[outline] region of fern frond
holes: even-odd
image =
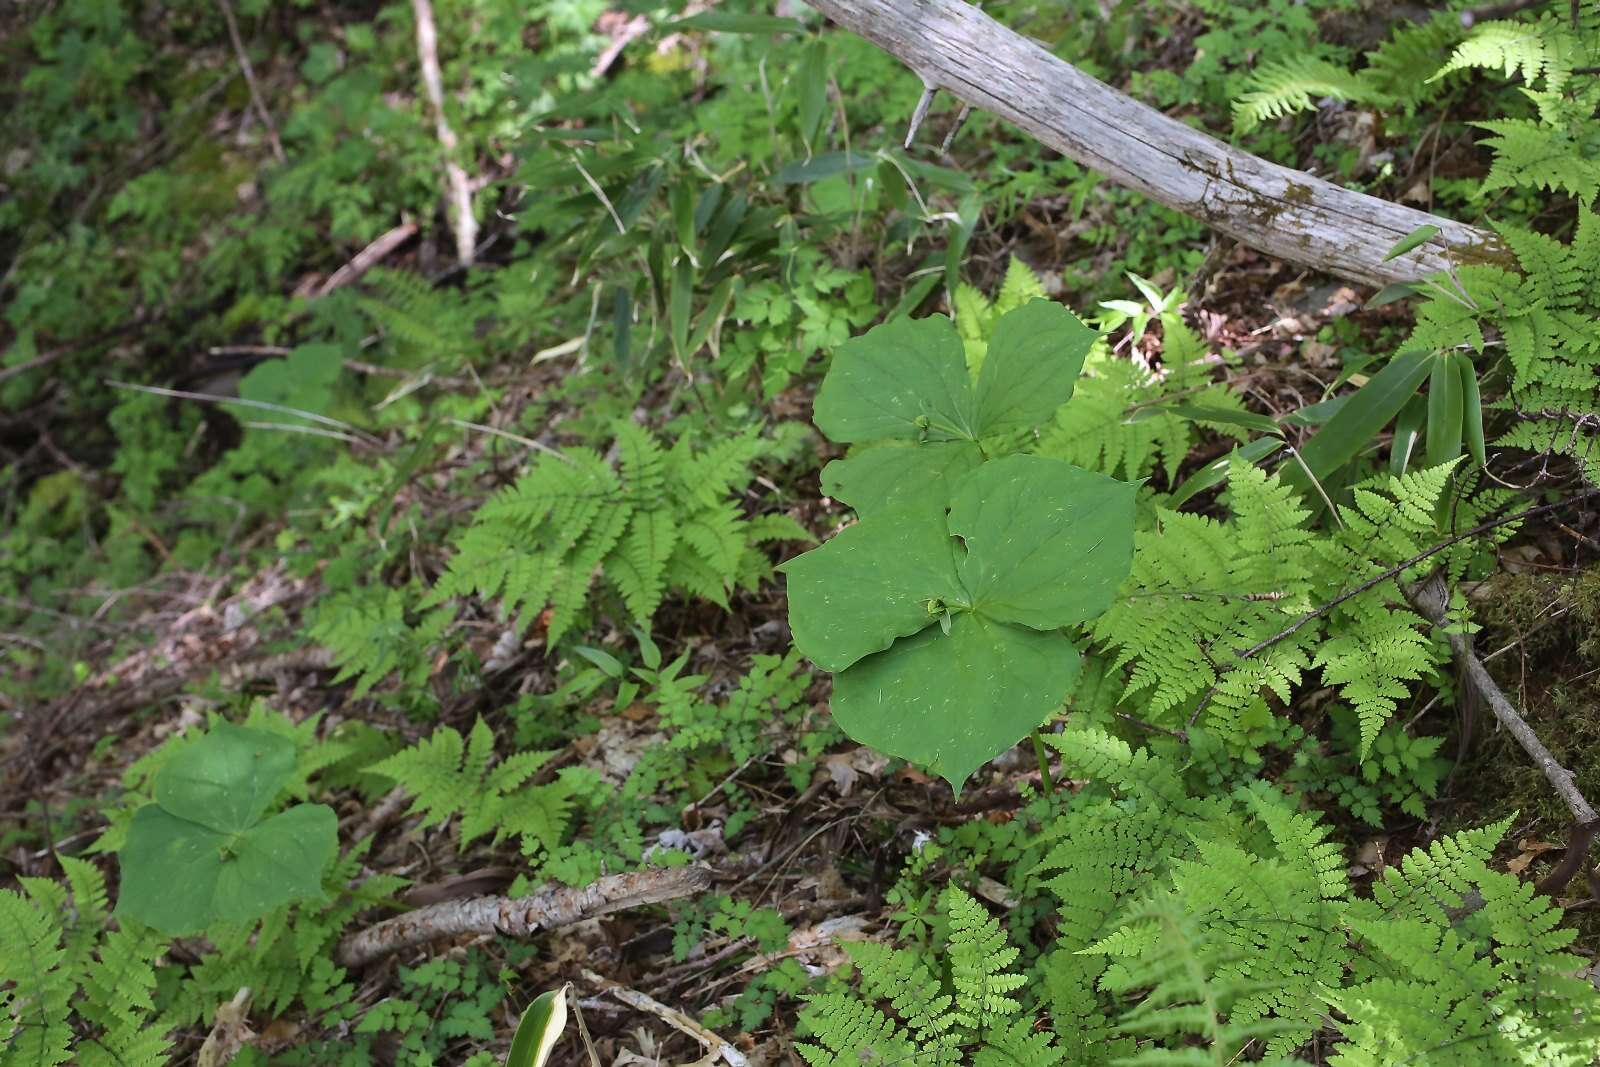
[[[410,811],[421,816],[421,826],[438,825],[459,814],[459,834],[463,844],[492,833],[496,842],[509,837],[520,837],[525,853],[557,847],[570,819],[571,798],[564,784],[532,785],[527,780],[555,754],[548,751],[525,751],[493,764],[494,736],[489,727],[479,718],[465,741],[453,727],[440,727],[431,736],[371,766],[368,772],[390,778],[414,798]]]
[[[68,1019],[74,984],[64,965],[66,960],[58,914],[40,901],[0,888],[0,1033],[7,1041],[0,1049],[5,1062],[32,1067],[50,1067],[70,1060],[73,1035]]]
[[[1568,130],[1527,119],[1500,119],[1475,122],[1477,126],[1493,134],[1480,142],[1493,150],[1494,160],[1483,184],[1484,190],[1525,186],[1551,191],[1565,191],[1584,206],[1591,204],[1600,188],[1600,165],[1589,148],[1574,139]]]
[[[1248,89],[1233,102],[1234,129],[1239,133],[1247,132],[1261,124],[1294,113],[1311,109],[1315,98],[1323,97],[1381,105],[1387,100],[1368,80],[1338,64],[1311,55],[1269,62],[1256,68],[1245,81]]]
[[[955,1013],[959,1024],[971,1028],[987,1028],[1002,1019],[1019,1013],[1022,1005],[1011,995],[1027,982],[1024,977],[1009,970],[1019,957],[1019,950],[1010,945],[995,920],[980,903],[954,885],[947,887],[941,898],[941,904],[950,921],[951,929],[949,947],[952,980],[956,995]]]
[[[1549,89],[1559,90],[1571,75],[1572,65],[1571,57],[1575,44],[1570,32],[1560,20],[1545,16],[1534,22],[1499,20],[1483,22],[1475,26],[1446,62],[1429,80],[1438,80],[1455,71],[1472,68],[1496,70],[1508,78],[1519,77],[1530,85],[1543,76]]]
[[[554,645],[576,626],[588,607],[597,578],[614,591],[633,620],[645,624],[670,592],[677,590],[721,602],[747,570],[753,542],[784,537],[796,526],[769,519],[752,534],[731,495],[750,480],[750,467],[767,446],[753,434],[740,434],[696,453],[683,438],[666,449],[645,429],[624,421],[616,429],[617,469],[592,450],[573,448],[562,456],[542,455],[512,488],[495,495],[475,515],[472,526],[458,538],[454,556],[424,606],[464,593],[499,600],[506,614],[516,613],[525,627],[539,611],[549,608],[546,643]]]
[[[808,998],[799,1022],[818,1043],[801,1042],[795,1048],[810,1067],[860,1067],[865,1063],[888,1063],[916,1062],[916,1050],[901,1034],[897,1025],[881,1012],[856,998],[840,994],[822,994]]]
[[[996,319],[1036,299],[1046,299],[1048,295],[1040,278],[1024,263],[1013,255],[1008,261],[1007,270],[993,305],[993,314]]]

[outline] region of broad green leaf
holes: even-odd
[[[976,426],[979,437],[1032,429],[1048,421],[1072,394],[1084,361],[1098,335],[1058,303],[1036,299],[1000,317],[993,331],[976,386]]]
[[[917,494],[932,493],[938,499],[947,500],[955,483],[981,463],[982,457],[977,445],[966,440],[916,445],[888,444],[859,450],[848,458],[829,463],[822,472],[822,486],[824,493],[844,502],[864,516],[906,500]]]
[[[839,151],[818,155],[806,160],[785,165],[771,178],[775,185],[808,184],[840,175],[871,169],[878,164],[880,156],[848,151]]]
[[[1367,300],[1363,307],[1367,309],[1375,309],[1416,295],[1418,287],[1409,283],[1393,283],[1385,286]]]
[[[828,69],[827,58],[827,42],[825,38],[818,38],[809,44],[802,56],[797,75],[799,98],[798,113],[801,138],[807,146],[813,145],[826,110]]]
[[[1281,423],[1305,427],[1315,427],[1324,425],[1333,418],[1352,396],[1347,394],[1334,397],[1304,406],[1281,417]]]
[[[671,285],[669,308],[669,332],[674,351],[681,361],[694,354],[688,350],[689,318],[695,281],[695,268],[687,256],[680,256],[675,263]]]
[[[831,708],[840,727],[854,740],[913,762],[948,780],[956,790],[980,765],[1010,747],[1050,716],[1061,704],[1077,678],[1080,662],[1077,648],[1061,633],[1040,633],[964,612],[953,615],[948,636],[937,625],[896,643],[893,649],[868,657],[835,677]]]
[[[1418,395],[1411,398],[1395,419],[1390,451],[1390,470],[1392,474],[1400,475],[1407,472],[1422,440],[1427,421],[1427,401],[1425,397]]]
[[[1043,457],[1016,455],[984,464],[955,488],[948,521],[950,531],[964,542],[967,552],[959,571],[974,609],[991,618],[1045,630],[1089,620],[1105,610],[1131,566],[1136,485]]]
[[[814,422],[829,439],[840,443],[889,439],[928,440],[975,439],[973,398],[962,344],[950,320],[937,316],[921,319],[901,319],[886,323],[840,345],[834,352],[831,367],[817,393],[814,405]]]
[[[956,572],[956,543],[948,536],[942,499],[926,495],[861,520],[821,546],[780,566],[787,577],[792,635],[799,649],[821,668],[837,673],[869,654],[889,648],[896,638],[909,636],[936,622],[937,613],[929,604],[967,602]]]
[[[1428,422],[1426,438],[1427,465],[1437,466],[1455,459],[1461,455],[1463,403],[1461,375],[1457,366],[1449,354],[1433,357],[1428,396]]]
[[[1418,227],[1399,241],[1382,257],[1385,262],[1396,258],[1416,248],[1430,240],[1441,232],[1440,226],[1429,223]]]
[[[244,925],[289,902],[322,897],[321,876],[337,853],[337,816],[324,804],[301,804],[247,829],[226,833],[176,815],[157,804],[146,805],[135,814],[121,853],[123,875],[116,913],[137,919],[172,937],[196,933],[217,922]]]
[[[545,1067],[556,1044],[564,1032],[567,1018],[566,998],[570,983],[543,994],[534,1000],[523,1013],[505,1063],[505,1067]]]
[[[592,663],[608,676],[614,679],[620,679],[625,675],[626,670],[621,662],[603,650],[589,646],[574,646],[572,650]]]
[[[1481,398],[1475,369],[1471,360],[1464,352],[1454,352],[1451,357],[1456,363],[1461,377],[1464,429],[1469,450],[1474,461],[1480,468],[1486,466],[1486,451]]]
[[[156,803],[172,815],[225,834],[242,830],[258,822],[292,774],[296,761],[294,745],[289,739],[264,731],[245,728],[221,721],[174,756],[157,775],[154,792]]]
[[[1415,393],[1429,374],[1434,357],[1424,350],[1398,354],[1342,405],[1337,412],[1300,451],[1301,460],[1318,480],[1324,480],[1361,450],[1370,445],[1381,431]],[[1297,463],[1285,467],[1285,481],[1305,490],[1311,483]]]

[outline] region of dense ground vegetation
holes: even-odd
[[[910,147],[900,147],[923,86],[891,57],[799,6],[476,0],[369,4],[56,0],[0,10],[0,700],[0,1064],[498,1064],[526,1006],[568,982],[582,1015],[550,1062],[832,1064],[1593,1064],[1600,1055],[1594,812],[1600,766],[1600,11],[1592,3],[1416,8],[1376,0],[988,3],[984,11],[1135,97],[1270,159],[1500,233],[1506,258],[1375,294],[1262,258],[941,97]],[[495,895],[540,902],[497,921],[405,929]],[[1507,708],[1572,776],[1542,766],[1505,726]]]

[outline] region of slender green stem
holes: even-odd
[[[1049,768],[1049,761],[1046,746],[1039,731],[1035,729],[1030,733],[1040,775],[1042,788],[1046,795],[1051,795],[1054,791],[1054,785]]]

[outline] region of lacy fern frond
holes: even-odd
[[[522,627],[548,606],[548,642],[556,643],[579,622],[598,574],[618,596],[629,617],[643,626],[670,592],[681,591],[723,604],[733,588],[764,576],[769,566],[755,544],[784,537],[793,527],[767,519],[754,529],[741,512],[735,495],[751,480],[751,464],[767,451],[767,444],[750,434],[736,436],[699,451],[682,439],[666,449],[645,429],[624,421],[617,427],[615,469],[593,450],[574,448],[561,456],[544,455],[511,487],[484,504],[458,542],[450,564],[425,603],[468,594],[499,601],[507,615],[518,615]]]
[[[1144,711],[1162,722],[1172,718],[1172,712],[1214,686],[1212,722],[1222,733],[1236,735],[1247,726],[1264,688],[1286,700],[1308,666],[1315,633],[1291,635],[1246,661],[1235,656],[1285,629],[1296,617],[1311,609],[1312,574],[1306,561],[1313,534],[1303,527],[1309,515],[1291,489],[1258,468],[1240,461],[1230,468],[1229,502],[1234,512],[1228,522],[1157,509],[1155,528],[1136,535],[1134,565],[1123,594],[1095,624],[1094,637],[1114,649],[1114,666],[1133,665],[1124,696],[1139,695]]]
[[[1421,619],[1405,607],[1393,579],[1340,603],[1327,619],[1305,617],[1320,605],[1334,601],[1354,585],[1417,553],[1436,538],[1434,513],[1452,471],[1448,465],[1356,489],[1354,504],[1340,509],[1342,528],[1330,534],[1307,530],[1308,513],[1290,487],[1252,465],[1236,461],[1230,469],[1227,502],[1233,512],[1225,521],[1156,509],[1154,529],[1136,534],[1134,564],[1117,601],[1096,621],[1092,635],[1110,651],[1110,666],[1130,670],[1123,696],[1154,722],[1184,725],[1196,704],[1204,699],[1207,727],[1230,744],[1247,745],[1248,732],[1268,721],[1268,695],[1287,704],[1307,669],[1320,668],[1324,684],[1337,687],[1361,717],[1364,757],[1377,732],[1417,681],[1431,670],[1437,657]]]
[[[1245,804],[1267,826],[1274,848],[1250,853],[1239,841],[1214,838],[1197,842],[1195,857],[1173,862],[1172,886],[1208,942],[1222,949],[1227,959],[1214,964],[1211,974],[1234,989],[1229,1017],[1236,1025],[1268,1024],[1275,1030],[1267,1040],[1268,1053],[1286,1054],[1308,1039],[1318,1026],[1323,1012],[1322,989],[1341,980],[1348,953],[1338,919],[1349,889],[1339,848],[1325,841],[1327,830],[1309,816],[1290,809],[1280,795],[1262,788],[1244,791]]]
[[[70,972],[63,967],[66,955],[62,946],[59,920],[37,901],[14,891],[0,889],[0,1036],[6,1040],[0,1047],[0,1063],[48,1067],[68,1061],[73,1035],[68,1019],[74,984]]]
[[[1246,83],[1249,88],[1234,101],[1233,110],[1235,132],[1244,133],[1267,121],[1313,108],[1315,99],[1329,97],[1340,100],[1382,105],[1386,99],[1368,80],[1338,64],[1311,55],[1265,63],[1253,70]]]
[[[482,347],[475,335],[476,304],[454,292],[447,294],[435,289],[421,276],[411,272],[378,268],[367,273],[362,282],[374,295],[356,297],[356,306],[381,329],[407,364],[426,361],[454,367],[470,361]]]
[[[1600,164],[1588,152],[1586,145],[1566,130],[1533,120],[1514,119],[1483,120],[1474,124],[1492,134],[1481,142],[1493,150],[1494,160],[1483,184],[1484,190],[1525,186],[1550,191],[1565,191],[1584,204],[1591,203],[1600,187]]]
[[[896,1023],[872,1006],[851,996],[840,994],[822,994],[809,999],[800,1019],[814,1041],[797,1043],[796,1049],[810,1067],[860,1067],[864,1064],[881,1064],[927,1062],[918,1060],[916,1048],[904,1037]]]
[[[1109,992],[1120,994],[1141,993],[1140,1001],[1117,1020],[1118,1031],[1152,1042],[1133,1055],[1118,1057],[1117,1064],[1222,1067],[1238,1062],[1245,1050],[1257,1041],[1277,1042],[1284,1025],[1260,1018],[1232,1019],[1235,1003],[1261,993],[1268,982],[1238,977],[1248,966],[1211,941],[1204,930],[1171,894],[1162,894],[1130,913],[1125,933],[1137,931],[1137,936],[1114,935],[1088,950],[1113,960],[1100,984]],[[1267,1061],[1281,1067],[1298,1062],[1274,1056]]]
[[[1496,70],[1508,78],[1519,77],[1530,86],[1543,76],[1547,89],[1559,91],[1571,76],[1575,54],[1584,50],[1564,20],[1547,14],[1534,21],[1493,20],[1477,24],[1430,80],[1437,80],[1453,72],[1473,68]]]
[[[414,797],[411,811],[422,816],[421,826],[438,825],[459,814],[459,833],[463,844],[491,834],[495,842],[516,836],[528,856],[557,848],[569,820],[572,801],[569,790],[561,780],[545,785],[529,784],[528,779],[553,756],[553,752],[531,751],[514,754],[491,766],[495,740],[488,726],[479,718],[465,742],[457,730],[447,726],[437,729],[432,736],[373,765],[369,771],[389,778]]]
[[[1575,931],[1560,926],[1560,911],[1514,876],[1490,870],[1485,861],[1506,824],[1443,840],[1441,849],[1407,856],[1404,875],[1389,880],[1389,891],[1351,905],[1348,927],[1358,939],[1364,959],[1360,979],[1329,997],[1347,1021],[1338,1024],[1346,1039],[1329,1061],[1336,1067],[1466,1067],[1481,1064],[1515,1064],[1589,1067],[1600,1044],[1600,992],[1582,975],[1587,961],[1567,951]],[[1446,900],[1462,900],[1470,893],[1482,898],[1482,908],[1465,914],[1438,906]],[[1428,882],[1435,873],[1444,877],[1444,901]]]
[[[1414,579],[1402,573],[1339,605],[1332,614],[1328,639],[1319,647],[1314,663],[1322,669],[1324,683],[1337,686],[1359,715],[1361,730],[1361,755],[1364,760],[1377,733],[1409,693],[1409,683],[1419,680],[1434,667],[1437,655],[1419,617],[1405,605],[1396,581]],[[1353,505],[1339,507],[1342,526],[1332,537],[1319,541],[1316,548],[1330,574],[1338,574],[1347,586],[1358,585],[1415,556],[1440,537],[1434,516],[1454,468],[1454,462],[1382,480],[1369,487],[1357,486]]]
[[[951,925],[949,952],[952,980],[956,992],[957,1020],[963,1026],[983,1030],[998,1020],[1020,1013],[1021,1005],[1011,994],[1023,986],[1027,979],[1009,970],[1019,957],[1019,950],[1008,944],[1006,937],[994,919],[980,903],[953,884],[944,891],[941,903]]]
[[[48,1067],[69,1061],[95,1067],[157,1067],[167,1062],[169,1025],[158,1017],[154,1008],[155,960],[165,951],[165,941],[140,926],[109,926],[104,876],[88,862],[64,857],[65,884],[37,878],[19,879],[26,894],[0,889],[0,1065],[7,1067]]]
[[[306,635],[328,648],[338,669],[336,683],[355,678],[354,696],[361,697],[390,675],[398,673],[403,684],[417,688],[426,680],[435,646],[453,619],[447,610],[426,611],[414,624],[407,621],[408,607],[406,593],[393,587],[371,586],[333,593],[316,604],[308,613]]]
[[[1362,72],[1379,91],[1408,109],[1440,92],[1442,88],[1430,78],[1462,38],[1465,31],[1458,16],[1451,12],[1440,11],[1424,22],[1400,22],[1389,38],[1365,56],[1366,66]]]
[[[1064,1055],[1047,1034],[1034,1034],[1014,994],[1027,980],[1012,970],[1019,954],[981,903],[953,885],[940,895],[940,909],[949,922],[949,985],[917,953],[873,942],[849,943],[845,949],[858,969],[863,999],[834,994],[810,997],[800,1022],[821,1044],[799,1044],[801,1055],[814,1067],[870,1063],[953,1064],[968,1062],[993,1067],[1057,1067]],[[876,1010],[876,1002],[887,1002],[899,1022]]]

